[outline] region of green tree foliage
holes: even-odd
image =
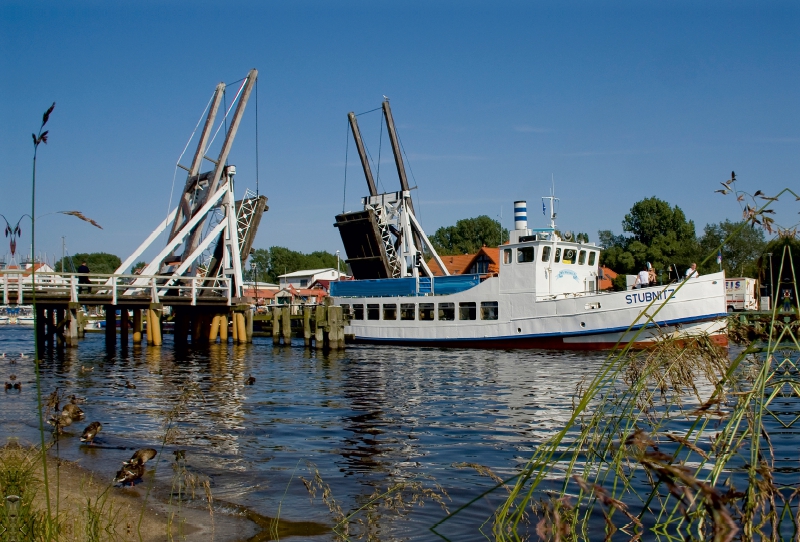
[[[666,272],[673,263],[681,270],[691,264],[697,252],[697,244],[694,222],[687,219],[681,209],[652,196],[636,203],[622,221],[623,230],[632,235],[628,236],[623,235],[615,236],[611,231],[605,230],[598,232],[599,243],[606,248],[601,257],[602,264],[621,274],[633,274],[642,269],[648,261],[659,273]]]
[[[508,230],[502,227],[500,222],[484,215],[473,218],[458,220],[454,226],[441,227],[430,237],[430,241],[440,255],[471,254],[478,251],[482,246],[493,247],[501,245],[501,235],[504,242],[508,237]]]
[[[147,265],[147,263],[143,261],[139,261],[132,266],[131,270],[131,274],[134,274],[145,268]]]
[[[66,258],[64,264],[64,269],[68,272],[78,268],[85,260],[92,273],[109,274],[113,274],[121,264],[120,258],[115,255],[102,252],[98,253],[78,253]],[[55,270],[61,271],[62,262],[60,259],[56,264]]]
[[[699,243],[700,249],[698,260],[705,258],[708,254],[716,253],[721,244],[722,266],[728,277],[756,277],[758,273],[757,259],[764,253],[766,244],[763,229],[746,225],[742,222],[733,222],[726,220],[717,224],[707,224],[704,229],[704,234]],[[715,258],[705,264],[699,271],[705,273],[718,271],[719,267]],[[723,242],[730,237],[727,242]]]
[[[250,257],[250,269],[247,270],[249,279],[255,278],[259,281],[277,283],[280,275],[300,270],[332,268],[336,269],[337,261],[336,255],[323,251],[317,251],[307,254],[291,250],[287,248],[274,246],[268,249],[256,249]],[[344,260],[340,261],[342,268],[344,265]],[[253,263],[255,263],[255,272],[253,272]]]

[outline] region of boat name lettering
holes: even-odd
[[[654,300],[666,300],[674,290],[674,288],[663,291],[654,291],[638,292],[625,295],[626,304],[639,303],[648,303]]]
[[[577,274],[577,273],[571,270],[562,270],[560,271],[559,271],[556,277],[557,280],[560,279],[565,276],[568,276],[572,278],[577,281],[579,281]]]

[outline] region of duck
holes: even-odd
[[[81,366],[80,373],[92,372],[94,367],[88,367],[84,365],[85,366]]]
[[[17,382],[14,382],[13,385],[13,389],[20,391],[21,391],[21,383]]]
[[[255,383],[256,379],[251,375],[249,375],[245,382],[246,385],[252,385]]]
[[[61,417],[69,417],[73,421],[80,421],[85,418],[85,414],[75,403],[69,403],[62,408]]]
[[[82,434],[80,438],[80,442],[89,442],[89,446],[93,445],[93,440],[102,429],[102,426],[100,422],[94,421],[89,424],[85,429]]]
[[[136,480],[141,478],[143,476],[145,469],[144,464],[138,463],[125,466],[117,472],[113,482],[120,483],[124,486],[126,483],[130,482],[131,486],[133,487]]]
[[[150,448],[144,448],[136,451],[128,461],[123,462],[123,466],[131,466],[139,464],[143,465],[149,460],[153,458],[157,455],[157,450]]]
[[[56,427],[56,431],[59,435],[63,433],[63,428],[69,426],[73,423],[73,419],[69,416],[62,413],[58,417],[55,416],[50,418],[47,423]]]
[[[136,389],[136,386],[132,383],[130,381],[126,380],[125,383],[125,387],[128,389]]]
[[[12,385],[10,382],[6,382],[5,385],[5,390],[9,390],[12,389],[13,386]]]

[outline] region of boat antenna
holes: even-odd
[[[551,191],[551,195],[547,197],[542,197],[543,207],[543,213],[547,214],[546,213],[546,209],[545,200],[549,200],[550,206],[550,229],[555,230],[555,220],[557,216],[555,209],[555,204],[560,199],[555,197],[554,179],[551,173],[551,180],[552,184]]]

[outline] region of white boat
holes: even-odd
[[[550,228],[528,229],[525,201],[515,202],[515,230],[510,233],[509,243],[500,246],[499,272],[493,276],[475,274],[434,277],[414,246],[415,238],[426,244],[441,268],[445,267],[407,206],[408,192],[399,192],[392,196],[382,195],[365,198],[365,209],[372,205],[381,232],[390,220],[395,231],[402,230],[395,247],[401,277],[330,283],[334,305],[340,305],[351,318],[344,332],[353,336],[356,342],[387,344],[491,348],[532,348],[584,350],[613,348],[618,342],[644,346],[662,337],[707,334],[716,344],[727,345],[727,315],[724,273],[709,274],[666,285],[618,292],[598,291],[600,247],[592,243],[578,242],[567,235],[559,236],[555,227],[554,197],[542,198],[550,201]],[[641,316],[645,310],[654,315],[653,322]]]
[[[0,325],[9,324],[10,319],[9,317],[4,315],[0,315]]]

